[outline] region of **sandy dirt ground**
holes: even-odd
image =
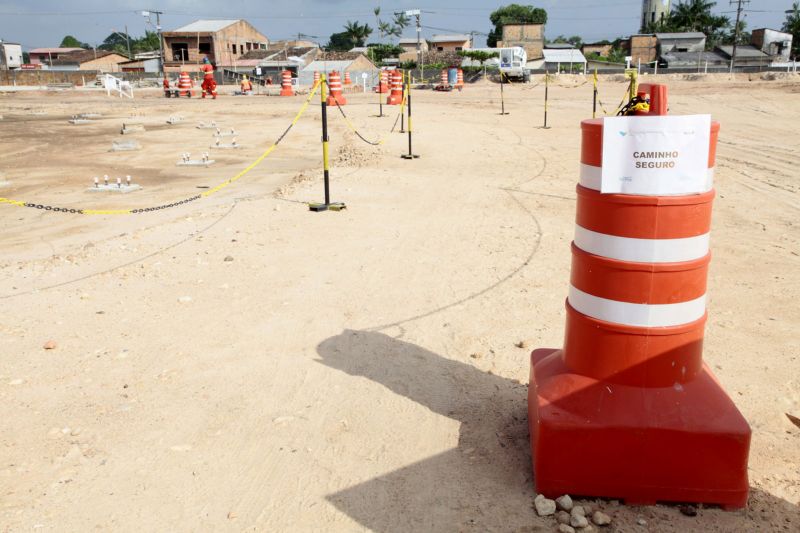
[[[506,116],[499,116],[499,86],[483,83],[449,95],[417,90],[414,101],[415,161],[400,160],[407,137],[390,131],[397,108],[383,108],[392,117],[378,118],[375,95],[351,94],[345,111],[367,139],[387,139],[378,147],[361,142],[331,109],[332,200],[347,202],[346,211],[310,214],[304,202],[322,200],[319,105],[313,105],[269,158],[238,182],[207,198],[169,209],[128,216],[82,216],[0,204],[0,531],[555,531],[555,520],[535,516],[527,423],[528,354],[532,348],[562,345],[579,160],[580,120],[591,114],[591,82],[563,76],[551,86],[550,130],[542,130],[543,85],[506,86]],[[613,531],[800,531],[800,431],[785,414],[800,416],[800,170],[800,78],[721,80],[702,76],[694,80],[659,78],[669,83],[672,113],[710,113],[722,123],[717,169],[705,358],[753,428],[750,505],[739,512],[702,507],[696,517],[683,516],[675,506],[629,507],[609,500],[584,502],[613,516]],[[303,96],[166,100],[156,91],[140,91],[134,101],[81,92],[0,94],[0,196],[69,208],[145,208],[191,197],[238,173],[272,144],[299,109]],[[130,194],[88,194],[92,176],[129,176],[144,189]],[[202,119],[237,129],[241,150],[209,150],[213,132],[194,128]],[[602,79],[600,93],[607,110],[615,108],[626,88],[622,80]],[[218,162],[209,169],[176,167],[181,152],[207,152]],[[109,152],[113,140],[138,140],[139,152]],[[89,125],[68,125],[71,114],[102,113]],[[121,136],[122,122],[142,122],[145,132]],[[165,124],[170,115],[184,117],[177,125]]]

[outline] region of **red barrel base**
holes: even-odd
[[[329,95],[326,101],[326,105],[330,107],[334,107],[338,104],[339,106],[346,105],[346,100],[343,95],[339,95],[335,97]]]
[[[706,366],[692,382],[668,387],[643,388],[600,381],[573,373],[564,365],[561,350],[539,349],[531,353],[531,374],[528,402],[533,465],[536,491],[552,498],[562,495],[614,498],[636,505],[651,505],[657,502],[693,502],[719,505],[726,509],[742,508],[746,505],[748,494],[747,464],[751,431],[748,424]]]

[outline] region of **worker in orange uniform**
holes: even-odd
[[[252,94],[253,88],[252,84],[249,79],[247,75],[244,75],[240,85],[241,87],[241,91],[243,95],[247,95]]]
[[[205,98],[207,94],[211,95],[215,100],[217,97],[217,91],[216,89],[217,85],[213,74],[214,68],[207,56],[203,60],[203,65],[201,66],[201,70],[204,74],[204,78],[201,86],[202,92],[202,98]]]

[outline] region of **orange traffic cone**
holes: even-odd
[[[194,85],[192,79],[186,71],[180,73],[178,83],[179,95],[182,96],[193,97],[193,91],[192,89]]]
[[[349,86],[353,84],[352,83],[349,72],[345,72],[344,84],[345,86]]]
[[[745,506],[749,487],[747,473],[750,427],[702,360],[702,345],[707,314],[705,305],[713,188],[709,179],[706,192],[681,196],[657,196],[658,192],[632,194],[602,194],[599,189],[603,162],[603,118],[582,121],[581,179],[577,189],[577,212],[570,285],[566,305],[566,329],[563,350],[539,349],[531,353],[531,380],[528,400],[531,443],[536,491],[551,497],[569,493],[622,499],[631,504],[654,504],[658,501],[701,502],[736,508]],[[649,115],[666,114],[666,87],[642,84],[639,92],[651,99]],[[714,167],[719,124],[712,123],[708,167]]]
[[[291,71],[285,70],[282,73],[282,85],[281,89],[280,96],[294,96],[294,93],[292,85],[292,78]]]
[[[346,100],[343,94],[340,74],[336,71],[332,71],[328,76],[328,87],[331,91],[327,100],[327,106],[334,106],[338,103],[340,106],[346,104]]]
[[[398,105],[402,103],[403,97],[403,76],[400,70],[395,70],[391,72],[391,92],[387,100],[387,105]]]

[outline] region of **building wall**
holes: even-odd
[[[470,40],[464,41],[441,42],[431,43],[431,50],[441,52],[450,52],[470,49]]]
[[[581,47],[581,50],[584,55],[585,56],[589,54],[597,54],[602,57],[607,57],[610,55],[613,45],[609,44],[586,44]]]
[[[0,71],[0,85],[23,86],[43,86],[54,83],[72,83],[79,86],[85,84],[93,84],[96,78],[97,72],[82,71],[63,71],[43,70],[40,69],[36,70],[18,70]]]
[[[514,47],[519,46],[525,50],[529,60],[535,59],[543,57],[542,51],[544,46],[544,25],[540,24],[505,24],[503,28],[502,40],[496,44],[498,48]]]
[[[629,54],[632,58],[632,64],[636,64],[640,61],[644,63],[655,61],[657,56],[657,39],[655,35],[634,35],[630,37],[630,52]]]
[[[790,34],[770,29],[761,28],[752,31],[751,42],[755,47],[771,56],[777,56],[784,60],[789,60],[791,51],[793,36]]]
[[[224,65],[233,65],[237,59],[249,51],[256,49],[267,49],[269,46],[269,39],[246,21],[240,21],[223,29],[214,36],[214,53],[217,64]],[[234,44],[236,49],[234,53]]]
[[[11,69],[19,69],[22,63],[22,52],[21,45],[12,43],[0,44],[0,69],[10,70]]]
[[[217,32],[184,33],[164,32],[165,70],[171,72],[177,72],[181,70],[192,71],[199,71],[203,58],[208,57],[211,62],[219,66],[235,66],[236,60],[248,52],[255,49],[267,49],[269,45],[269,39],[245,21],[239,21]],[[172,44],[185,43],[187,47],[186,60],[176,60],[173,52]]]
[[[413,43],[405,43],[398,45],[406,52],[411,52],[416,53],[417,49],[416,41]],[[421,39],[420,44],[420,50],[425,51],[429,50],[427,41],[425,39]]]
[[[684,52],[701,52],[705,50],[706,42],[706,37],[701,38],[692,38],[658,39],[658,45],[660,53],[663,54],[673,51]]]

